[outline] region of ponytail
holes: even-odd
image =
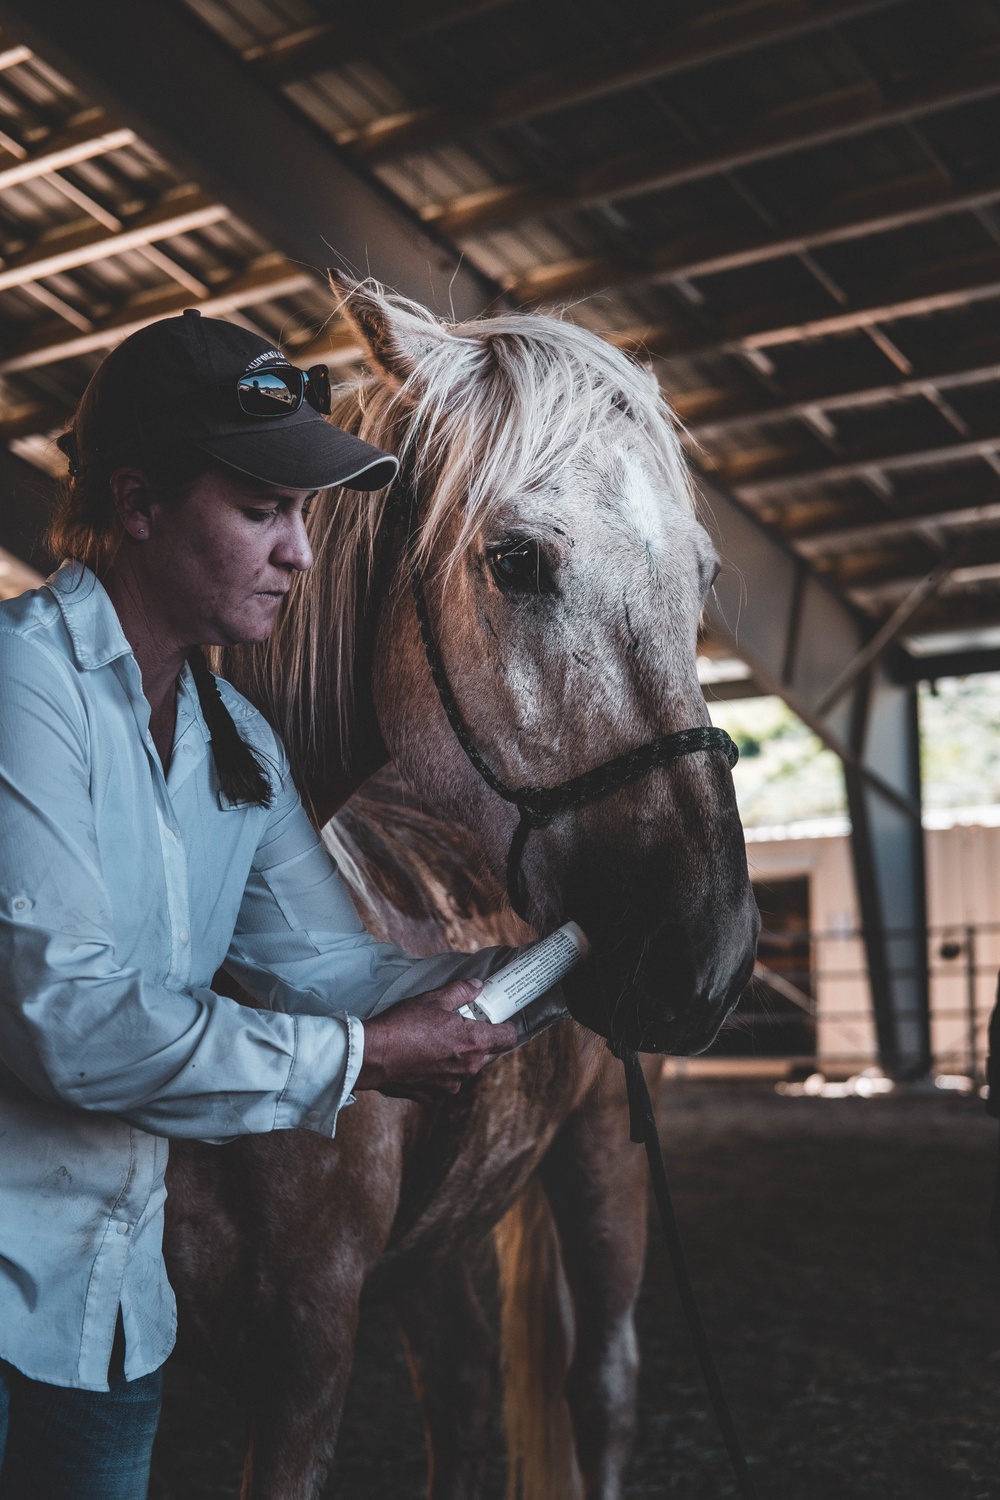
[[[187,653],[187,660],[192,672],[203,716],[211,737],[213,759],[223,795],[231,802],[270,808],[273,800],[272,786],[257,754],[239,734],[220,694],[216,680],[200,647],[194,647]]]

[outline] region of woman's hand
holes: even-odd
[[[364,1024],[364,1061],[354,1088],[427,1102],[458,1093],[465,1080],[475,1077],[488,1062],[514,1047],[519,1036],[513,1021],[497,1025],[469,1020],[457,1013],[458,1007],[471,1002],[482,987],[481,980],[459,981],[403,1001]]]

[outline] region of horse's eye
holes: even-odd
[[[487,551],[487,561],[496,583],[505,593],[538,594],[554,592],[555,586],[549,565],[538,542],[531,540],[507,540]]]

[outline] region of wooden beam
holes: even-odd
[[[430,148],[486,130],[505,127],[735,57],[756,48],[773,45],[900,4],[898,0],[773,0],[750,9],[728,9],[717,15],[699,15],[682,25],[668,23],[669,35],[662,41],[626,38],[623,47],[611,53],[606,42],[586,56],[529,75],[488,98],[465,104],[459,101],[380,118],[338,136],[338,141],[370,162]],[[308,48],[300,60],[308,65]]]
[[[869,585],[861,585],[850,587],[847,591],[854,603],[868,610],[879,610],[893,605],[908,595],[921,581],[922,575],[909,575]],[[942,594],[950,594],[983,584],[1000,582],[1000,561],[954,568],[938,590]]]
[[[0,0],[0,23],[165,158],[297,264],[318,270],[331,263],[378,280],[443,312],[463,318],[478,314],[497,297],[497,289],[383,186],[351,167],[326,134],[288,101],[266,90],[234,50],[177,0],[102,0],[97,26],[91,8],[74,0]]]
[[[169,196],[152,210],[116,232],[89,225],[69,236],[46,236],[0,268],[0,291],[62,273],[172,237],[206,227],[228,217],[228,210],[222,205],[207,198],[194,187]]]
[[[866,207],[858,207],[856,196],[849,209],[834,205],[813,219],[775,234],[762,230],[734,235],[722,227],[661,246],[640,257],[590,257],[545,264],[501,279],[501,284],[519,303],[528,304],[586,295],[601,290],[682,279],[690,280],[770,262],[870,236],[892,232],[954,214],[980,210],[1000,202],[1000,175],[976,190],[955,191],[936,173],[893,185],[877,184]]]
[[[135,143],[136,136],[133,130],[115,125],[101,110],[89,110],[64,130],[49,138],[35,151],[0,149],[0,190],[4,190]]]
[[[634,353],[677,357],[742,355],[864,329],[904,319],[959,309],[1000,297],[1000,265],[991,253],[986,276],[981,259],[968,263],[963,275],[929,274],[926,285],[940,288],[906,295],[899,289],[889,289],[875,301],[819,317],[773,323],[730,337],[679,336],[674,328],[637,328],[610,335],[613,343]]]
[[[987,459],[1000,452],[1000,435],[906,451],[882,453],[817,468],[801,469],[783,474],[774,474],[739,483],[729,482],[729,488],[742,500],[753,503],[778,500],[795,491],[862,478],[873,473],[895,473],[956,463],[977,458]],[[718,474],[721,482],[728,483],[725,469]]]
[[[742,391],[726,392],[678,392],[671,401],[688,430],[701,441],[712,441],[748,423],[768,425],[809,418],[814,412],[831,413],[860,409],[923,397],[933,399],[933,393],[1000,381],[1000,349],[990,359],[984,359],[985,350],[962,346],[942,369],[867,386],[846,380],[837,385],[819,381],[807,387],[797,386],[784,401],[780,396],[775,400]],[[711,415],[698,416],[707,410]]]
[[[926,576],[919,580],[909,592],[904,595],[891,615],[871,638],[830,684],[816,705],[816,711],[821,714],[828,713],[863,676],[878,659],[884,658],[888,649],[920,612],[925,604],[945,586],[949,578],[954,575],[956,562],[965,547],[960,542]]]
[[[473,235],[548,213],[596,206],[678,186],[892,126],[902,125],[951,108],[995,96],[1000,90],[1000,46],[993,46],[967,57],[942,80],[903,92],[889,101],[874,82],[865,81],[746,123],[724,143],[678,149],[648,148],[606,161],[563,181],[536,178],[507,182],[424,207],[422,217],[449,237]]]
[[[961,676],[1000,671],[1000,649],[993,648],[957,650],[928,656],[912,654],[906,654],[896,668],[910,681],[932,681],[944,677]]]
[[[69,417],[68,407],[27,400],[15,403],[9,401],[0,413],[0,446],[20,437],[50,431]]]
[[[4,71],[29,61],[33,56],[31,49],[19,44],[0,49],[0,71]]]
[[[52,478],[20,459],[5,446],[0,446],[0,492],[3,496],[3,503],[0,507],[0,547],[44,576],[51,571],[56,562],[46,552],[42,539],[59,495],[59,487]]]
[[[368,53],[378,53],[421,36],[427,36],[513,3],[513,0],[405,0],[403,5],[370,4],[349,9],[338,5],[336,20],[319,22],[244,50],[242,56],[264,80],[277,84],[292,83],[317,72],[343,66]]]
[[[797,553],[810,558],[827,557],[846,552],[856,553],[921,537],[1000,527],[1000,502],[990,502],[981,505],[900,517],[885,521],[846,527],[795,538],[793,544]]]
[[[178,314],[186,307],[197,306],[206,315],[223,317],[241,308],[302,291],[315,285],[313,277],[276,255],[267,255],[198,302],[182,290],[170,289],[142,299],[141,311],[134,300],[92,331],[61,339],[28,345],[0,359],[0,375],[29,370],[113,347],[130,334],[156,320]]]

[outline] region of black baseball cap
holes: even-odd
[[[108,355],[92,379],[78,409],[71,440],[60,445],[74,449],[77,464],[138,445],[166,446],[175,441],[191,444],[244,475],[285,488],[313,490],[336,486],[368,491],[380,489],[392,482],[399,468],[396,458],[333,425],[305,399],[295,411],[277,416],[248,416],[236,401],[236,382],[256,370],[290,365],[284,354],[261,336],[225,320],[205,318],[192,308],[180,316],[153,322],[129,336]]]

